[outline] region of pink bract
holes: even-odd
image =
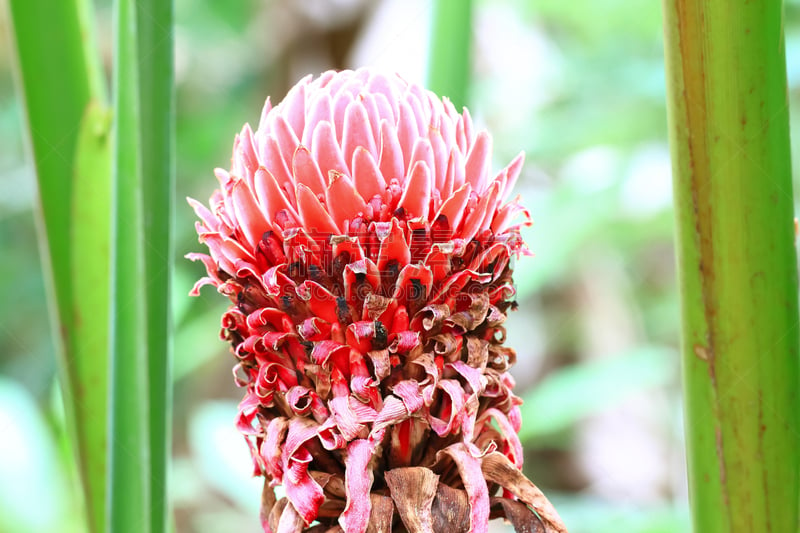
[[[529,218],[517,200],[505,203],[524,162],[521,154],[497,174],[491,174],[491,139],[485,131],[476,131],[468,112],[459,113],[449,101],[396,77],[362,69],[304,77],[274,109],[268,99],[255,133],[246,124],[234,142],[231,171],[215,170],[220,183],[207,206],[189,198],[198,216],[197,233],[210,254],[188,254],[206,265],[207,274],[194,287],[211,284],[234,303],[222,318],[222,338],[229,341],[237,361],[233,379],[245,390],[236,425],[248,441],[256,475],[265,477],[261,519],[265,531],[324,531],[340,527],[349,532],[401,530],[486,532],[490,517],[506,517],[518,528],[540,531],[567,531],[543,494],[521,472],[520,403],[507,370],[516,358],[513,349],[503,346],[505,313],[513,304],[512,258],[527,252],[518,230]],[[272,488],[283,484],[286,497],[277,502]]]

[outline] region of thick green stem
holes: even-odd
[[[778,1],[716,0],[664,0],[668,96],[678,232],[678,261],[683,313],[683,355],[688,467],[694,526],[697,532],[797,532],[800,467],[798,292],[794,232],[782,2]]]
[[[472,23],[472,0],[435,0],[434,6],[428,74],[428,87],[438,95],[448,97],[458,109],[467,104],[467,96],[470,74]]]

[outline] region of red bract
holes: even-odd
[[[520,407],[508,370],[516,353],[503,345],[505,312],[513,305],[512,258],[527,252],[518,230],[529,218],[517,200],[503,203],[521,171],[522,154],[492,178],[490,173],[491,141],[486,131],[476,131],[467,110],[460,114],[451,103],[401,79],[364,69],[304,78],[275,109],[267,102],[255,133],[246,124],[234,142],[231,172],[216,170],[221,187],[211,197],[210,208],[189,199],[199,218],[196,231],[211,255],[188,254],[204,263],[208,273],[193,289],[210,283],[234,302],[222,319],[222,335],[236,356],[235,380],[245,391],[236,424],[250,445],[255,474],[266,477],[261,520],[265,531],[327,530],[340,527],[347,531],[486,531],[489,518],[503,516],[525,531],[566,531],[542,493],[521,474]],[[272,487],[283,484],[286,497],[276,502]]]

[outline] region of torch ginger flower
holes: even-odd
[[[516,353],[503,345],[505,312],[514,305],[511,258],[527,252],[518,230],[529,218],[517,200],[503,203],[522,169],[522,153],[494,177],[490,176],[491,140],[487,132],[475,130],[469,113],[402,79],[363,69],[306,77],[273,109],[268,99],[255,133],[246,124],[234,142],[231,171],[215,170],[221,186],[210,198],[210,209],[189,198],[199,218],[197,232],[210,253],[186,256],[204,262],[208,274],[193,287],[211,284],[234,303],[222,318],[222,337],[230,343],[235,357],[234,380],[245,390],[236,425],[249,444],[255,475],[265,476],[261,520],[265,532],[318,531],[342,528],[346,531],[487,531],[489,518],[507,517],[519,531],[567,531],[546,497],[521,473],[520,404],[508,372]],[[277,502],[272,488],[282,484],[286,496]]]

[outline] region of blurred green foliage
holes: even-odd
[[[678,301],[675,287],[669,159],[667,148],[660,4],[648,0],[476,1],[470,110],[493,133],[497,168],[523,149],[528,159],[518,187],[536,223],[525,234],[534,256],[517,261],[518,309],[508,320],[508,344],[519,351],[515,377],[528,405],[523,423],[527,473],[552,497],[572,533],[616,531],[643,533],[688,531],[678,383]],[[233,137],[245,121],[256,123],[266,95],[278,102],[292,83],[306,73],[355,66],[350,57],[381,59],[393,45],[406,51],[429,19],[427,2],[333,0],[302,3],[276,0],[223,3],[210,0],[176,1],[177,170],[176,256],[199,250],[186,195],[206,200],[215,185],[212,168],[228,166]],[[230,376],[231,358],[224,343],[215,341],[224,300],[208,288],[195,300],[186,296],[202,267],[177,258],[174,282],[175,344],[174,498],[178,532],[257,529],[258,488],[237,491],[230,479],[246,479],[249,457],[232,424],[239,395]],[[24,434],[52,466],[47,487],[74,487],[69,455],[60,450],[64,429],[52,401],[55,370],[32,215],[34,179],[22,147],[20,103],[10,81],[8,40],[4,34],[0,47],[0,232],[0,369],[15,398],[0,393],[0,415],[13,412],[15,424],[45,421]],[[800,0],[787,1],[786,30],[791,104],[796,107],[800,94]],[[80,529],[72,490],[50,491],[53,509],[61,509],[59,530]],[[395,66],[411,79],[423,72],[426,58],[407,53],[407,64]],[[13,532],[43,531],[24,516],[0,529]],[[103,2],[98,12],[101,28],[109,28],[110,13]],[[0,473],[15,457],[0,453]],[[101,46],[110,51],[111,35],[100,33]],[[800,132],[800,115],[795,113],[792,126]],[[1,509],[9,496],[0,490]]]

